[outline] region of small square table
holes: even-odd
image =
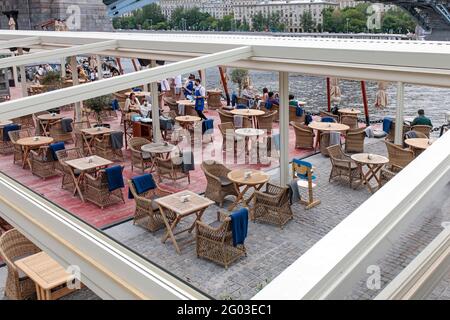
[[[107,134],[112,132],[114,131],[109,128],[105,127],[98,127],[94,128],[90,128],[82,129],[80,130],[83,138],[84,142],[88,148],[89,152],[89,154],[92,154],[92,149],[95,139],[96,136]],[[93,137],[90,141],[86,138],[89,136]]]
[[[93,170],[98,170],[106,167],[114,163],[107,159],[95,155],[92,156],[65,161],[66,164],[72,169],[71,172],[75,185],[74,196],[78,192],[82,201],[85,202],[80,186],[86,172]],[[79,170],[80,174],[76,177],[75,173],[75,169]]]
[[[178,254],[182,254],[180,248],[176,240],[175,236],[182,233],[187,232],[191,233],[195,227],[196,221],[200,221],[205,210],[215,202],[205,197],[199,195],[191,191],[187,190],[156,199],[153,201],[158,204],[159,208],[167,230],[162,239],[162,243],[165,243],[168,238],[170,237]],[[184,218],[194,214],[196,215],[194,223],[189,227],[174,233],[174,230],[180,221]],[[175,218],[170,225],[165,210],[168,210],[175,215]],[[188,201],[184,202],[182,200],[182,196],[189,196]],[[190,243],[196,239],[191,240],[184,243],[185,244]]]
[[[26,274],[29,278],[35,282],[37,297],[38,300],[56,300],[76,290],[68,287],[67,284],[71,282],[75,279],[74,275],[69,273],[57,262],[44,252],[39,252],[39,253],[20,259],[15,262],[16,266]],[[59,290],[53,290],[59,287],[61,287]]]

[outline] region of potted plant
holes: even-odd
[[[61,74],[57,71],[48,71],[43,77],[40,81],[41,85],[45,86],[46,90],[44,91],[50,91],[55,90],[61,88],[62,84]]]
[[[109,95],[97,96],[99,97],[92,98],[85,101],[84,102],[84,106],[88,108],[93,112],[95,113],[97,120],[98,123],[102,123],[101,114],[107,109],[111,107],[112,99],[113,101],[113,97],[110,93]]]
[[[238,85],[238,96],[241,96],[241,92],[245,83],[247,80],[249,76],[248,70],[244,69],[233,69],[231,73],[231,80]]]

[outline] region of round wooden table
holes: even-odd
[[[350,157],[358,165],[361,176],[361,183],[366,184],[370,192],[373,194],[374,190],[370,184],[370,179],[374,179],[377,181],[377,185],[376,189],[381,188],[381,180],[378,173],[383,166],[389,162],[389,159],[383,156],[374,154],[364,153],[360,153],[358,154],[354,154]],[[368,170],[365,174],[363,171],[363,166],[367,166]]]
[[[195,101],[187,100],[189,99],[185,99],[183,100],[179,100],[175,102],[178,104],[179,104],[187,106],[195,106]]]
[[[127,96],[130,96],[132,92],[133,93],[134,93],[136,97],[141,98],[141,97],[145,97],[151,95],[151,92],[143,91],[127,91],[129,92],[125,92],[126,97]]]
[[[265,113],[264,111],[256,109],[234,109],[230,111],[231,114],[236,115],[242,116],[251,117],[254,129],[258,127],[257,122],[257,117],[264,115]]]
[[[268,183],[270,176],[262,171],[251,169],[236,169],[229,172],[227,176],[229,180],[233,182],[236,191],[238,195],[234,203],[228,208],[231,212],[238,204],[242,202],[244,207],[248,207],[248,205],[254,196],[254,192],[247,200],[243,196],[252,188],[255,190],[260,190],[267,181]],[[247,177],[244,175],[248,172],[251,176]],[[240,188],[241,186],[245,186],[241,192]]]
[[[338,112],[342,114],[357,115],[361,113],[361,111],[357,109],[351,108],[342,108],[344,109],[339,109]]]
[[[338,131],[338,132],[342,131],[346,131],[350,129],[351,128],[347,125],[339,123],[323,122],[312,121],[308,126],[309,127],[316,130],[323,131],[327,131],[329,132],[334,131]]]
[[[176,147],[177,146],[167,143],[151,143],[142,146],[141,149],[143,152],[147,152],[153,154],[162,158],[163,159],[168,159],[170,155],[170,154]],[[150,168],[150,173],[156,166],[156,157],[152,157],[152,164]]]
[[[23,155],[22,166],[24,169],[26,165],[28,160],[30,150],[38,148],[42,146],[47,145],[53,142],[54,140],[53,138],[44,136],[38,136],[34,137],[29,137],[18,139],[15,143],[23,147]]]
[[[49,114],[44,114],[37,116],[43,134],[48,135],[48,130],[50,125],[55,122],[64,118],[64,116],[60,114],[54,113],[47,113]]]
[[[238,135],[248,137],[257,137],[264,134],[265,132],[265,131],[261,129],[249,128],[239,128],[241,129],[236,129],[235,132]]]
[[[432,140],[431,140],[427,138],[411,138],[405,140],[405,144],[407,144],[411,148],[416,158],[419,155],[425,150],[432,144]]]

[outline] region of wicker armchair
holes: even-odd
[[[177,116],[179,116],[180,115],[178,111],[178,105],[175,99],[168,97],[164,97],[163,99],[165,103],[165,104],[169,106],[170,111],[174,111]]]
[[[276,225],[277,225],[282,229],[285,224],[290,220],[293,219],[293,214],[289,202],[289,188],[278,186],[267,182],[266,187],[266,191],[254,191],[254,210],[253,219]]]
[[[235,247],[233,245],[231,225],[231,218],[227,215],[223,213],[218,213],[218,221],[210,225],[200,221],[196,221],[196,249],[197,257],[207,259],[222,265],[227,269],[229,265],[238,259],[242,256],[247,255],[245,245],[239,245]]]
[[[304,111],[302,116],[297,116],[297,114],[296,107],[290,106],[289,107],[289,122],[302,123],[304,123],[305,119],[305,113]]]
[[[329,181],[330,181],[337,177],[347,179],[350,187],[353,188],[353,182],[357,181],[361,181],[361,172],[359,168],[355,162],[347,155],[342,151],[341,145],[335,145],[328,147],[328,151],[332,167],[330,174]]]
[[[35,125],[33,120],[33,116],[32,114],[28,114],[30,115],[22,116],[18,118],[11,119],[14,123],[19,124],[21,125],[22,129],[31,128],[31,129],[35,128]]]
[[[364,151],[364,141],[366,136],[365,129],[366,128],[360,128],[356,129],[346,131],[345,142],[345,152],[348,153],[354,152],[355,153],[363,153]]]
[[[330,112],[324,111],[320,111],[319,114],[321,118],[328,117],[334,118],[335,122],[339,122],[339,116],[334,114]]]
[[[386,138],[386,140],[390,142],[394,142],[395,137],[396,123],[394,122],[392,122],[390,130]],[[403,137],[405,133],[411,130],[411,128],[409,125],[405,124],[403,126],[402,137]]]
[[[245,143],[245,138],[236,134],[234,125],[231,121],[226,123],[222,123],[218,125],[218,126],[223,138],[222,147],[223,150],[226,150],[227,145],[227,141],[234,141],[234,150],[237,151],[238,149],[238,143],[241,142]]]
[[[357,116],[351,115],[347,115],[343,114],[345,115],[341,115],[340,120],[341,123],[349,126],[351,130],[352,129],[358,129],[358,120]]]
[[[158,186],[154,189],[152,189],[142,194],[138,194],[134,185],[132,181],[128,180],[129,189],[132,194],[134,198],[136,207],[133,220],[133,224],[137,224],[153,232],[154,232],[164,227],[164,222],[160,212],[159,207],[153,200],[160,197],[166,196],[172,193],[163,189]],[[169,209],[165,213],[167,218],[172,222],[176,217]]]
[[[327,149],[330,145],[330,132],[320,132],[320,151],[322,155],[327,157],[329,156],[328,149]]]
[[[404,149],[402,147],[385,140],[386,147],[387,147],[389,162],[387,165],[380,170],[380,177],[382,185],[391,179],[400,171],[414,159],[414,152],[408,148]]]
[[[40,249],[26,238],[16,229],[11,229],[0,236],[0,255],[7,265],[8,273],[5,288],[5,296],[11,299],[21,300],[26,299],[34,295],[36,291],[35,283],[29,278],[21,275],[19,270],[14,263],[15,260],[40,252]]]
[[[291,122],[291,124],[294,129],[296,140],[295,147],[298,148],[314,148],[314,137],[315,135],[313,129],[310,128],[304,124],[293,122]]]
[[[59,167],[61,171],[62,175],[62,181],[61,188],[73,192],[75,188],[75,186],[72,175],[72,168],[64,162],[70,160],[78,159],[83,157],[82,148],[71,148],[67,149],[56,151],[56,155],[59,163]]]
[[[65,141],[63,142],[69,141],[73,141],[73,139],[72,132],[65,132],[62,127],[61,123],[61,119],[50,124],[49,129],[49,134],[54,140],[54,142]]]
[[[35,150],[30,150],[29,162],[32,174],[33,174],[45,180],[47,178],[52,177],[58,175],[58,173],[55,169],[55,161],[49,158],[49,154],[50,152],[47,146],[44,146],[40,148]]]
[[[275,112],[270,112],[266,114],[259,117],[258,118],[258,123],[259,129],[266,130],[266,131],[269,136],[272,132],[273,124],[275,120],[278,113],[277,111],[273,111]]]
[[[18,164],[22,165],[23,154],[23,150],[21,145],[16,144],[16,141],[22,138],[30,137],[33,136],[33,129],[29,128],[25,129],[7,132],[10,138],[10,140],[13,145],[14,149],[13,162],[14,164],[18,163]]]
[[[425,134],[427,138],[429,138],[431,133],[432,127],[427,125],[415,125],[411,127],[411,130]]]
[[[225,123],[229,122],[234,123],[234,118],[232,114],[228,111],[223,109],[218,109],[217,111],[219,115],[221,122],[221,123]]]
[[[98,174],[95,176],[89,173],[85,173],[85,185],[84,196],[86,200],[93,203],[97,205],[102,209],[107,206],[109,206],[121,202],[125,204],[123,193],[121,188],[111,191],[109,191],[107,176],[104,169],[98,171]],[[122,165],[122,173],[124,168]]]
[[[131,151],[131,168],[133,172],[134,167],[141,169],[143,173],[146,169],[151,168],[153,161],[152,155],[144,152],[140,149],[143,145],[152,143],[150,141],[144,138],[138,137],[134,137],[129,140],[129,144]]]
[[[113,149],[111,141],[111,135],[109,134],[105,134],[100,137],[95,138],[95,153],[99,156],[107,159],[111,161],[119,160],[120,161],[124,161],[124,158],[122,150],[117,150]]]
[[[223,206],[224,198],[229,195],[236,196],[239,196],[233,184],[227,177],[227,175],[231,170],[227,168],[222,164],[218,163],[214,161],[205,161],[201,164],[201,168],[204,173],[207,180],[207,184],[205,194],[206,197],[218,203],[222,207]]]
[[[182,169],[182,159],[168,158],[170,159],[163,159],[159,157],[156,157],[156,171],[158,175],[160,183],[162,182],[162,178],[166,178],[171,180],[174,182],[181,179],[187,178],[190,185],[190,175],[189,171],[185,173]]]

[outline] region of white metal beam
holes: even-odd
[[[279,72],[279,84],[280,104],[279,109],[280,151],[280,185],[285,186],[289,181],[289,72]]]
[[[157,81],[164,78],[197,70],[202,67],[207,68],[242,59],[247,59],[252,55],[252,51],[251,47],[242,47],[188,60],[144,70],[132,73],[110,78],[53,91],[21,99],[4,102],[0,111],[0,119],[10,119],[48,109],[60,106],[127,89],[131,87],[137,86]]]
[[[117,47],[117,40],[109,40],[101,42],[82,45],[65,48],[57,49],[49,51],[43,51],[29,54],[22,56],[9,57],[0,59],[0,69],[10,67],[15,65],[17,66],[44,61],[48,61],[54,59],[58,59],[64,57],[75,55],[81,55],[89,53],[93,53],[102,52],[103,50],[114,49]]]
[[[0,49],[4,49],[21,47],[24,48],[29,47],[34,45],[38,45],[42,42],[41,41],[40,37],[29,37],[25,38],[21,38],[10,40],[0,42]]]
[[[404,83],[402,82],[398,82],[397,85],[397,99],[396,118],[395,133],[394,139],[394,143],[398,145],[402,145],[403,143],[403,133],[404,111]]]

